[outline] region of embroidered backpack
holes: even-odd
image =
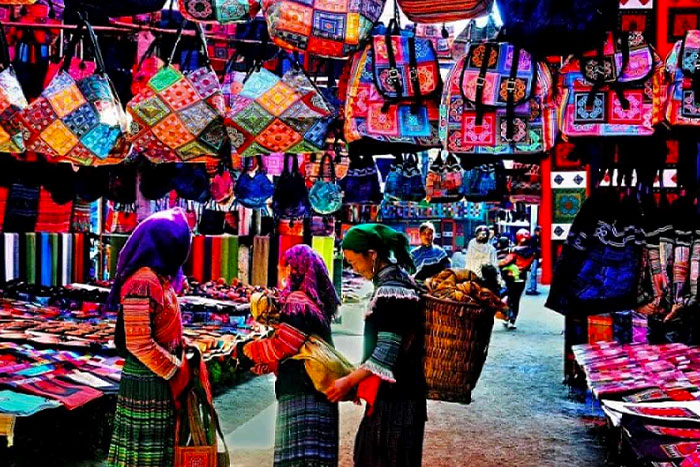
[[[569,61],[561,70],[562,92],[559,118],[561,131],[565,137],[593,136],[648,136],[654,134],[655,126],[663,120],[664,69],[661,59],[640,33],[633,32],[621,36],[610,33],[605,43],[596,51],[591,51]]]
[[[673,126],[700,126],[700,30],[691,30],[686,32],[684,39],[677,42],[667,58],[666,69],[671,80],[668,89],[666,111],[666,121]]]
[[[2,58],[2,70],[0,73],[0,108],[3,110],[0,113],[0,152],[20,153],[24,152],[25,148],[21,130],[14,117],[19,112],[23,110],[29,105],[22,89],[10,60],[4,28],[0,24],[0,58]]]
[[[426,179],[426,198],[429,202],[436,203],[448,203],[458,201],[462,199],[463,171],[459,161],[454,154],[448,154],[443,161],[443,154],[439,154],[430,166]]]
[[[260,9],[260,5],[258,0],[178,0],[179,10],[183,16],[191,21],[212,24],[228,24],[238,22],[245,22],[255,17]]]
[[[391,143],[390,150],[404,149],[410,151],[422,147],[439,147],[438,129],[439,117],[439,94],[441,90],[441,80],[438,61],[433,45],[429,40],[417,38],[410,32],[400,30],[393,19],[388,27],[380,26],[376,28],[370,44],[356,58],[352,67],[345,111],[345,136],[348,143],[366,140],[376,150],[376,142]],[[397,144],[404,146],[398,149]]]
[[[449,74],[442,101],[440,120],[440,136],[447,151],[462,154],[522,155],[543,153],[553,147],[556,133],[556,111],[552,98],[552,77],[546,64],[535,61],[528,52],[505,42],[477,42],[470,45],[467,53],[459,59]]]
[[[285,49],[332,58],[345,58],[362,47],[383,11],[385,0],[263,0],[263,11],[267,22],[270,35],[275,44]]]
[[[231,142],[232,155],[244,157],[281,152],[295,154],[323,152],[330,126],[335,116],[335,112],[319,90],[306,74],[300,64],[294,60],[290,69],[281,77],[262,67],[247,74],[236,71],[231,72],[232,76],[226,80],[230,97],[229,109],[226,116],[226,129]]]

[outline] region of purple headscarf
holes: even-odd
[[[107,300],[107,310],[120,311],[121,292],[122,286],[130,276],[140,269],[146,267],[150,268],[160,275],[173,279],[175,283],[181,281],[182,275],[182,266],[188,257],[191,241],[191,233],[185,213],[181,208],[175,208],[156,213],[143,220],[132,233],[119,255],[114,282]],[[115,340],[118,346],[120,340],[123,336],[123,326],[121,322],[121,312],[119,312]]]
[[[323,313],[325,319],[329,321],[336,314],[340,301],[324,261],[320,255],[307,245],[301,244],[289,249],[282,258],[282,265],[290,267],[289,280],[281,294],[281,300],[284,301],[292,292],[302,291],[314,302]]]

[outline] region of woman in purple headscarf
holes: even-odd
[[[331,403],[323,393],[317,391],[305,369],[303,361],[288,359],[299,351],[304,342],[305,335],[315,334],[332,346],[330,323],[338,308],[339,300],[326,266],[321,257],[307,245],[298,245],[289,249],[283,257],[281,267],[287,282],[280,298],[281,306],[279,317],[280,324],[272,337],[246,344],[237,354],[241,365],[250,366],[255,373],[274,372],[277,376],[275,388],[278,401],[274,463],[276,467],[309,465],[315,467],[336,466],[338,455],[338,408],[336,403]]]
[[[175,290],[182,282],[182,267],[189,254],[191,235],[184,210],[177,208],[155,214],[142,221],[133,232],[120,253],[114,283],[108,301],[108,307],[119,312],[115,334],[115,345],[126,357],[121,379],[112,439],[107,462],[108,466],[168,467],[174,464],[175,411],[174,402],[189,378],[189,370],[183,355],[183,334],[181,318]]]

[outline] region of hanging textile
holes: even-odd
[[[61,204],[56,203],[52,198],[51,193],[42,187],[39,196],[37,219],[35,229],[38,232],[70,232],[72,208],[72,202]]]
[[[5,187],[0,187],[0,220],[4,220],[5,216],[9,192],[9,188]],[[0,221],[0,233],[3,229],[3,225]]]
[[[239,238],[236,236],[228,236],[228,246],[229,250],[228,257],[228,262],[229,280],[235,278],[239,278],[238,267],[239,241]]]
[[[334,246],[335,242],[334,237],[328,236],[320,237],[312,237],[312,247],[323,259],[328,269],[330,277],[333,277],[334,265]]]
[[[231,277],[229,270],[229,247],[230,243],[229,240],[229,236],[222,236],[221,239],[220,262],[219,266],[220,270],[220,277],[224,279],[226,283],[230,283]]]
[[[9,190],[5,213],[4,217],[3,230],[7,232],[30,232],[35,230],[39,198],[39,188],[26,186],[19,184],[12,184]]]
[[[283,235],[279,235],[279,241],[278,264],[288,249],[296,245],[303,243],[303,237],[301,236]],[[278,278],[278,287],[281,287],[280,278]]]
[[[126,243],[128,239],[128,235],[111,235],[109,238],[109,276],[113,278],[115,276],[119,253],[122,249]]]
[[[70,270],[71,265],[70,261],[71,253],[71,235],[69,234],[63,233],[59,236],[61,256],[59,259],[60,265],[60,270],[59,285],[64,286],[68,285],[70,282]]]
[[[213,279],[212,276],[212,246],[213,236],[204,236],[204,247],[203,266],[202,270],[203,272],[203,276],[202,281],[207,282]]]
[[[222,236],[216,236],[212,238],[212,250],[211,275],[211,279],[215,281],[222,277],[221,261],[223,238]]]
[[[191,252],[190,256],[192,259],[192,264],[191,275],[196,278],[200,282],[204,282],[203,278],[204,278],[204,236],[195,236],[193,238]]]
[[[10,281],[19,278],[19,245],[18,234],[12,233],[3,233],[4,241],[4,255],[5,265],[4,270],[5,274],[4,281]]]
[[[83,282],[83,258],[82,256],[84,240],[84,233],[77,233],[74,237],[73,262],[74,266],[73,273],[73,282]]]
[[[51,286],[51,270],[52,266],[51,249],[51,240],[48,233],[38,233],[40,241],[40,252],[38,260],[41,266],[40,284],[46,286]]]
[[[60,246],[58,234],[56,233],[50,233],[51,249],[51,286],[55,286],[58,284],[59,270],[59,256],[60,252],[59,250]]]
[[[254,239],[253,253],[251,285],[260,286],[267,286],[268,282],[268,271],[270,248],[270,238],[267,236],[256,236]]]
[[[239,245],[238,258],[238,277],[241,282],[245,284],[250,284],[250,260],[251,248],[247,245]]]
[[[37,241],[35,233],[32,232],[25,235],[25,248],[24,253],[26,260],[26,278],[27,283],[32,284],[36,284],[36,250],[37,252],[36,241]]]

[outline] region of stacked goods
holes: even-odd
[[[230,284],[226,283],[225,279],[221,278],[214,281],[209,281],[205,283],[199,283],[194,279],[190,279],[189,284],[191,288],[187,294],[190,295],[205,297],[217,300],[221,300],[232,301],[238,303],[249,303],[252,294],[256,292],[262,292],[268,290],[260,286],[253,286],[245,284],[238,279],[233,279]]]

